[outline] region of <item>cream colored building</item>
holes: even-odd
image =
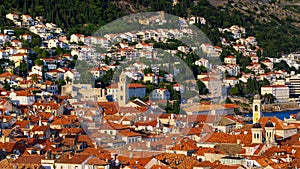
[[[61,95],[64,96],[68,96],[77,101],[106,101],[105,90],[100,88],[93,88],[91,84],[67,84],[63,86],[62,87]]]

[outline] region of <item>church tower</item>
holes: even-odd
[[[128,83],[126,74],[123,72],[122,72],[119,79],[118,86],[118,102],[119,106],[125,106],[127,104],[128,100]]]
[[[259,143],[259,144],[263,142],[263,138],[262,133],[263,130],[260,124],[261,123],[255,123],[252,128],[251,130],[252,134],[252,143]]]
[[[258,123],[259,120],[261,116],[261,102],[260,97],[259,95],[255,95],[253,101],[253,111],[252,109],[253,115],[253,124]]]
[[[269,144],[274,144],[275,142],[275,128],[272,122],[270,120],[266,123],[265,128],[265,133],[266,143]]]

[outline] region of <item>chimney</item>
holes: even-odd
[[[151,147],[151,142],[149,141],[146,142],[146,146],[150,151]]]
[[[105,97],[105,89],[102,89],[102,97]]]
[[[286,160],[287,162],[291,162],[290,154],[287,154],[287,159]]]
[[[70,152],[69,155],[69,159],[73,158],[74,155],[73,152]]]
[[[39,117],[39,126],[42,126],[42,117]]]
[[[241,144],[241,140],[239,139],[237,139],[237,144],[240,145]]]
[[[174,119],[174,114],[171,114],[170,118],[173,119]]]
[[[131,151],[129,157],[131,160],[133,157],[133,153]]]
[[[2,143],[6,143],[6,136],[2,134],[1,138],[2,142]]]

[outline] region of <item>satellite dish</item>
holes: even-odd
[[[8,93],[4,91],[0,93],[2,94],[0,95],[6,95]]]

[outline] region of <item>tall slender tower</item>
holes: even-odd
[[[253,104],[253,111],[252,109],[253,115],[253,124],[258,123],[259,120],[261,116],[261,100],[259,95],[255,95],[254,97]]]
[[[119,106],[125,106],[127,104],[128,100],[128,83],[126,74],[123,72],[122,72],[119,79],[118,86],[118,102]]]

